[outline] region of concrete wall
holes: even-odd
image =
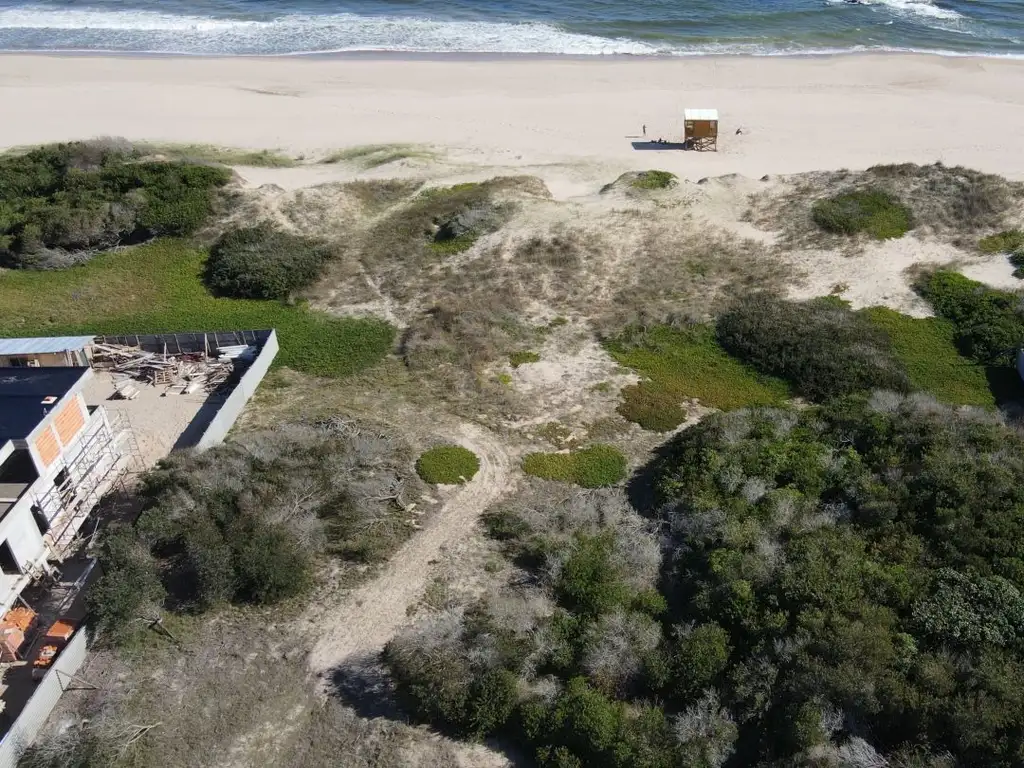
[[[241,377],[238,383],[217,411],[215,415],[195,444],[198,449],[202,450],[222,442],[267,373],[279,349],[276,332],[271,330],[256,358]]]
[[[78,630],[36,687],[27,703],[0,742],[0,768],[16,768],[20,755],[33,741],[66,689],[74,686],[69,677],[79,670],[86,657],[87,631],[83,628]]]
[[[34,361],[40,367],[62,367],[71,366],[76,367],[89,365],[89,359],[85,350],[69,350],[64,352],[48,353],[29,353],[21,355],[0,355],[0,367],[12,367],[12,360],[19,361],[19,365],[25,365],[20,361],[29,360]]]
[[[31,511],[33,497],[30,490],[21,497],[0,521],[0,541],[7,541],[19,565],[25,572],[38,567],[41,562],[45,561],[47,553],[45,544]]]

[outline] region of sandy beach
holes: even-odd
[[[407,59],[384,57],[242,59],[16,55],[0,56],[0,79],[5,117],[0,123],[0,145],[9,146],[109,135],[140,139],[278,149],[310,156],[345,146],[395,142],[425,143],[447,149],[450,158],[480,165],[527,166],[593,161],[619,169],[664,168],[691,179],[737,172],[750,177],[828,168],[862,168],[882,162],[944,162],[1024,178],[1024,61],[892,54],[778,58],[711,57],[687,59]],[[722,142],[718,154],[634,149],[644,124],[649,137],[680,138],[683,107],[716,107],[721,113]]]

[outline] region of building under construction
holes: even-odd
[[[130,433],[112,423],[103,407],[86,405],[81,389],[94,373],[90,367],[22,367],[0,369],[0,613],[11,607],[24,587],[51,569],[51,563],[64,559],[87,516],[120,475],[130,448]]]

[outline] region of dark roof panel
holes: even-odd
[[[41,402],[47,397],[61,398],[73,389],[80,379],[87,375],[90,369],[77,367],[27,368],[0,368],[0,441],[27,437],[47,413],[49,409]]]

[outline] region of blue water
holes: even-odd
[[[362,51],[482,53],[692,55],[713,53],[784,54],[869,50],[908,50],[1024,57],[1024,0],[863,0],[856,4],[839,0],[437,0],[35,0],[0,0],[0,50],[71,50],[233,55],[276,55]]]

